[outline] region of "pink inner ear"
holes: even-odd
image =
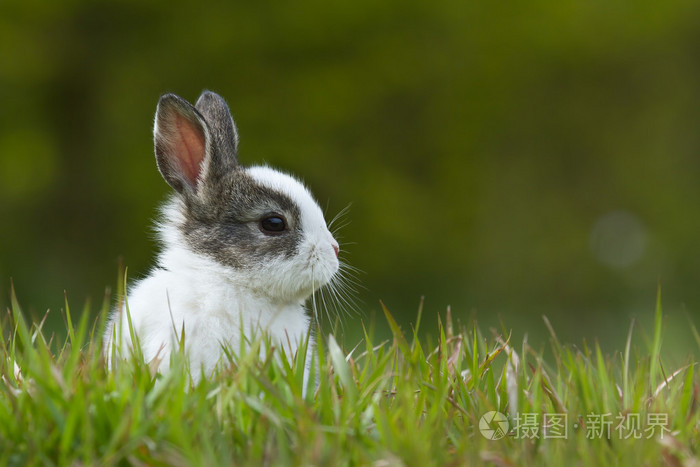
[[[182,172],[191,186],[195,187],[201,170],[201,164],[205,155],[205,142],[203,132],[187,119],[177,114],[175,122],[177,139],[175,143],[175,154],[180,166]]]

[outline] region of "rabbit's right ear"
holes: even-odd
[[[155,116],[154,138],[155,152],[158,168],[166,182],[179,193],[183,195],[193,194],[197,191],[198,183],[202,181],[205,168],[207,154],[212,152],[212,143],[209,129],[203,116],[187,101],[173,94],[165,94],[160,98]]]

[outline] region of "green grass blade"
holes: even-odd
[[[651,350],[650,369],[650,374],[649,378],[650,384],[650,391],[653,391],[658,385],[658,379],[661,372],[661,364],[660,359],[662,338],[663,316],[661,298],[661,289],[659,284],[657,295],[654,317],[654,330],[653,341]]]

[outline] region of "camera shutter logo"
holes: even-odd
[[[484,414],[479,421],[479,430],[484,437],[490,440],[498,440],[504,438],[507,434],[509,430],[509,423],[505,415],[496,411],[491,411]]]

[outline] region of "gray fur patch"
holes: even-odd
[[[178,226],[188,244],[195,251],[203,254],[224,265],[236,268],[249,269],[276,258],[290,258],[296,255],[303,236],[301,229],[301,213],[299,207],[285,194],[260,185],[240,167],[215,179],[215,183],[207,184],[199,197],[183,197],[185,212],[185,222]],[[268,213],[277,213],[283,215],[287,221],[288,230],[281,234],[272,236],[264,234],[259,227],[260,220]]]

